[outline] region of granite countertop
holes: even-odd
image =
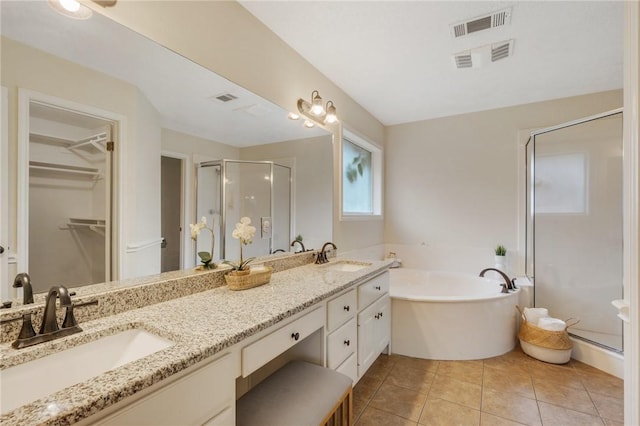
[[[243,291],[231,291],[226,286],[79,324],[84,329],[81,333],[20,350],[13,350],[8,342],[0,345],[0,368],[4,369],[70,347],[132,328],[140,328],[174,341],[175,345],[23,406],[0,416],[0,422],[5,426],[31,424],[61,425],[72,424],[195,364],[327,298],[378,274],[388,268],[392,261],[370,261],[371,265],[354,272],[331,271],[326,265],[311,264],[274,273],[269,284]]]

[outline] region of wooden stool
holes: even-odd
[[[236,426],[300,426],[304,425],[315,426],[322,425],[349,426],[353,425],[352,400],[352,379],[336,371],[305,362],[292,361],[260,383],[237,401]]]

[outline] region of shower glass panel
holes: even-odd
[[[219,160],[202,163],[196,169],[197,177],[196,220],[199,221],[204,215],[215,234],[214,263],[224,259],[234,261],[239,259],[240,251],[239,240],[232,238],[232,233],[241,217],[250,217],[252,225],[256,227],[256,233],[252,243],[243,247],[243,258],[268,255],[275,249],[287,250],[291,237],[291,169],[268,161]],[[201,232],[196,244],[197,251],[211,251],[211,232]]]
[[[622,298],[622,112],[617,111],[533,133],[527,147],[528,165],[529,212],[527,235],[527,274],[533,278],[535,307],[547,307],[552,315],[562,319],[574,318],[581,321],[569,330],[572,335],[616,351],[622,351],[622,323],[611,306],[611,300]]]

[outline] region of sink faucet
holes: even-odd
[[[31,313],[23,315],[23,321],[22,328],[16,341],[11,344],[13,348],[18,349],[30,346],[62,337],[82,331],[75,318],[73,311],[73,304],[67,288],[63,286],[53,286],[49,291],[47,297],[41,326],[37,335],[33,328],[31,320]],[[59,296],[60,300],[60,307],[67,307],[61,329],[58,325],[56,313],[56,301]]]
[[[337,248],[335,244],[331,242],[326,242],[322,247],[321,251],[317,254],[317,257],[315,263],[317,264],[321,264],[328,263],[327,255],[326,250],[329,245],[335,250],[337,250]]]
[[[23,288],[23,305],[30,304],[34,304],[32,285],[31,287],[30,277],[28,273],[20,273],[15,276],[13,287],[16,288]]]
[[[291,246],[292,247],[294,247],[297,242],[300,246],[301,250],[301,252],[305,252],[306,250],[304,245],[301,240],[296,239],[292,241]]]
[[[507,293],[510,291],[508,290],[513,290],[516,288],[514,283],[512,281],[505,273],[498,269],[494,268],[487,268],[483,270],[482,270],[479,275],[480,277],[484,277],[485,273],[488,271],[492,271],[496,272],[501,275],[505,282],[504,284],[501,284],[502,288],[502,293]]]

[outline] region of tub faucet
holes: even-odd
[[[337,250],[337,248],[335,244],[331,242],[326,242],[322,247],[321,251],[317,254],[317,257],[315,263],[317,264],[321,264],[328,263],[327,255],[326,250],[329,245],[335,250]]]
[[[23,288],[23,305],[30,304],[34,304],[32,285],[31,287],[30,277],[28,273],[20,273],[15,276],[13,287],[16,288]]]
[[[301,240],[296,239],[292,241],[291,246],[292,247],[294,247],[296,243],[300,245],[301,251],[301,252],[305,252],[306,250],[304,245]]]
[[[480,277],[484,277],[485,273],[488,271],[493,271],[498,273],[501,275],[505,282],[504,284],[501,284],[502,288],[502,293],[508,293],[510,289],[511,290],[514,290],[515,288],[510,278],[503,272],[498,269],[494,268],[487,268],[483,270],[482,270],[479,275]]]

